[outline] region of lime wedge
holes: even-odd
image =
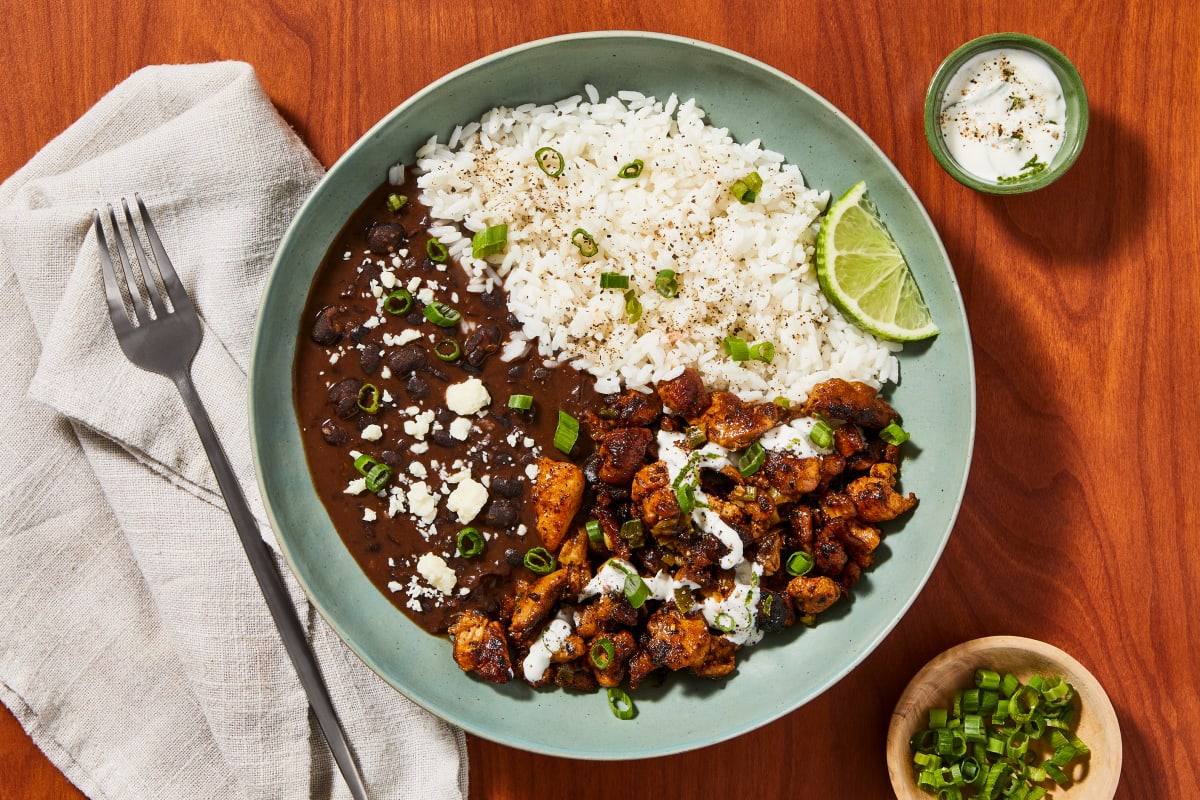
[[[819,229],[816,250],[816,263],[818,279],[823,292],[840,311],[862,329],[882,339],[899,342],[926,339],[939,333],[905,258],[883,222],[864,182],[858,182],[830,207]]]

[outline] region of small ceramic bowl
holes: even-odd
[[[917,787],[909,740],[927,725],[929,708],[936,706],[950,707],[955,690],[973,687],[974,670],[985,667],[1004,675],[1010,672],[1023,683],[1036,673],[1045,676],[1059,675],[1074,687],[1078,699],[1079,715],[1075,733],[1091,750],[1068,785],[1051,789],[1050,794],[1055,800],[1111,800],[1116,790],[1122,766],[1122,740],[1116,713],[1103,687],[1078,661],[1058,648],[1037,640],[1012,636],[994,636],[969,641],[947,650],[930,661],[908,684],[894,710],[887,738],[887,759],[890,778],[897,800],[928,800],[931,796]]]
[[[954,50],[942,63],[933,76],[927,92],[924,111],[924,122],[926,138],[934,156],[942,167],[959,182],[978,191],[994,194],[1015,194],[1031,192],[1049,185],[1066,173],[1081,152],[1088,130],[1089,110],[1086,92],[1078,70],[1060,51],[1040,39],[1022,33],[994,33],[976,38]],[[959,69],[981,53],[1000,49],[1025,51],[1038,57],[1050,67],[1061,86],[1065,105],[1064,140],[1044,170],[1019,180],[999,181],[974,174],[956,160],[943,135],[941,121],[946,89]]]

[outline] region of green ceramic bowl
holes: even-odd
[[[318,609],[343,639],[378,674],[423,707],[474,734],[525,750],[586,759],[632,759],[685,751],[737,736],[798,708],[843,678],[879,644],[914,601],[943,551],[959,507],[971,458],[975,419],[974,373],[966,321],[954,275],[936,230],[909,186],[876,146],[838,110],[792,78],[737,53],[692,40],[639,32],[596,32],[547,39],[509,49],[459,69],[405,101],[357,142],[330,170],[300,211],[281,243],[262,304],[250,373],[251,438],[262,494],[283,554]],[[369,582],[339,539],[310,481],[292,402],[292,365],[310,281],[345,221],[398,160],[407,160],[434,133],[446,140],[457,123],[473,120],[495,105],[553,101],[582,91],[589,82],[605,96],[629,88],[660,97],[696,98],[714,122],[743,142],[757,138],[803,168],[809,183],[838,195],[865,178],[891,230],[907,254],[942,333],[935,341],[907,347],[902,357],[902,380],[892,395],[913,437],[902,488],[918,493],[922,503],[908,522],[889,531],[877,564],[857,587],[856,598],[812,630],[800,625],[744,653],[736,673],[722,683],[674,675],[661,686],[636,691],[637,718],[623,722],[612,716],[604,696],[534,690],[518,681],[496,687],[461,672],[452,661],[449,643],[420,631]]]
[[[925,134],[932,153],[941,166],[961,184],[990,194],[1018,194],[1031,192],[1048,186],[1068,171],[1082,151],[1088,128],[1089,110],[1086,92],[1079,71],[1060,51],[1040,39],[1022,33],[996,33],[979,37],[960,46],[945,59],[933,76],[926,95],[924,114]],[[958,163],[948,148],[942,134],[940,120],[946,88],[957,71],[971,59],[987,51],[1001,48],[1023,50],[1039,56],[1049,65],[1061,85],[1066,106],[1064,141],[1044,170],[1026,179],[1009,183],[1002,183],[977,176]]]

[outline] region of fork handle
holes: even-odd
[[[174,381],[191,416],[209,459],[228,509],[269,609],[337,765],[356,800],[367,800],[366,790],[313,653],[308,645],[305,631],[297,617],[269,547],[263,539],[232,468],[186,369],[168,376]]]

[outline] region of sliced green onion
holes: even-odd
[[[600,274],[600,285],[601,289],[624,289],[628,288],[629,282],[628,276],[620,273],[604,272]]]
[[[686,442],[689,449],[694,450],[698,449],[704,446],[708,442],[706,431],[704,427],[699,425],[690,425],[685,429]]]
[[[769,363],[773,360],[775,353],[775,349],[774,344],[768,341],[757,343],[750,347],[749,355],[751,359]]]
[[[732,616],[726,612],[719,612],[714,618],[713,625],[719,630],[725,633],[733,631],[735,627],[735,622]]]
[[[814,444],[822,448],[828,448],[833,444],[834,438],[833,429],[826,421],[818,419],[814,424],[808,436]]]
[[[615,646],[612,640],[607,637],[602,637],[594,642],[590,649],[589,656],[592,664],[598,669],[603,670],[609,668],[615,659]]]
[[[449,362],[457,360],[461,355],[462,351],[461,347],[457,341],[451,338],[447,338],[440,341],[435,345],[434,350],[435,355],[441,360]]]
[[[379,463],[372,467],[366,476],[365,485],[368,492],[375,493],[379,492],[386,484],[392,475],[392,471],[391,467],[385,464]]]
[[[449,256],[449,252],[445,245],[436,238],[431,236],[426,242],[426,253],[430,260],[438,263],[445,262]]]
[[[747,204],[752,202],[756,199],[758,192],[762,190],[763,182],[761,177],[756,171],[733,183],[731,187],[731,192],[737,199],[740,203]]]
[[[578,248],[582,257],[587,258],[595,256],[598,252],[598,246],[594,237],[583,228],[576,228],[571,234],[571,243]],[[604,286],[602,282],[602,288],[609,288]]]
[[[442,302],[433,302],[426,306],[423,313],[425,318],[429,321],[440,327],[450,327],[458,323],[461,319],[461,313],[452,307]]]
[[[621,168],[618,173],[619,177],[623,179],[633,179],[638,177],[643,173],[644,163],[641,159],[636,159]]]
[[[658,272],[656,278],[654,286],[656,291],[665,298],[673,298],[677,296],[679,288],[675,270],[663,269]]]
[[[406,289],[401,288],[392,291],[383,299],[383,309],[387,312],[394,315],[402,315],[407,313],[411,309],[413,302],[412,294]]]
[[[732,336],[724,338],[722,344],[724,353],[729,356],[734,361],[744,361],[750,359],[750,353],[749,348],[745,340],[740,337]]]
[[[368,414],[374,414],[380,409],[380,393],[378,389],[374,384],[364,383],[360,388],[357,397],[357,404],[358,408]]]
[[[694,485],[686,482],[682,482],[675,487],[675,495],[682,515],[689,515],[696,507],[695,489]]]
[[[626,315],[629,323],[633,324],[639,321],[642,315],[643,308],[634,290],[627,290],[624,295]]]
[[[366,476],[374,465],[380,463],[378,459],[368,454],[360,454],[354,459],[353,464],[356,470],[361,474]]]
[[[739,460],[737,466],[740,474],[744,477],[749,477],[757,472],[761,467],[765,460],[765,450],[759,442],[754,442],[745,452]]]
[[[905,431],[896,422],[891,422],[880,431],[880,437],[890,444],[898,446],[909,439],[910,435]]]
[[[678,586],[674,591],[673,595],[676,608],[682,613],[686,614],[694,607],[695,603],[694,597],[689,589],[683,586]],[[771,596],[768,594],[767,599],[769,600]],[[769,607],[766,613],[769,614]]]
[[[595,519],[590,519],[585,524],[585,529],[590,543],[599,546],[604,546],[605,542],[603,530],[601,523]]]
[[[794,551],[788,558],[786,565],[786,570],[790,576],[802,576],[807,574],[813,567],[815,562],[812,556],[808,553],[804,551]]]
[[[535,160],[539,168],[547,175],[551,177],[557,177],[561,175],[565,168],[565,160],[561,153],[552,147],[544,146],[535,151]]]
[[[783,396],[779,396],[773,399],[774,404],[785,410],[790,409],[791,404],[791,400],[788,398]]]
[[[554,555],[549,552],[545,547],[539,546],[533,548],[526,552],[523,561],[524,565],[533,572],[544,575],[553,571],[557,565],[557,561]]]
[[[650,594],[649,588],[637,572],[633,571],[616,561],[609,561],[613,566],[625,574],[625,578],[622,591],[632,607],[636,609],[641,607]]]
[[[1000,686],[1001,676],[995,671],[981,668],[976,670],[974,680],[977,687],[983,689],[998,689]]]
[[[511,394],[507,401],[507,407],[522,411],[531,409],[533,405],[533,396],[525,394]]]
[[[402,207],[408,203],[408,199],[406,196],[393,193],[388,195],[386,202],[386,206],[388,210],[394,213],[399,211]]]
[[[457,536],[457,546],[458,554],[465,558],[472,558],[482,553],[485,545],[483,538],[479,531],[476,528],[468,527],[461,530]]]
[[[948,711],[942,707],[930,707],[928,714],[928,727],[932,729],[946,728],[947,724]],[[789,569],[789,574],[803,574],[801,573],[791,573]]]
[[[473,235],[472,242],[472,254],[474,258],[481,259],[502,252],[507,244],[507,223],[491,226]]]
[[[560,409],[558,413],[558,420],[553,439],[554,446],[562,452],[569,455],[579,437],[579,422],[568,413]]]
[[[628,693],[618,687],[612,687],[607,690],[607,699],[609,707],[613,714],[620,720],[628,720],[633,718],[636,714],[636,709],[633,702]]]
[[[638,549],[644,545],[644,525],[641,519],[634,518],[626,521],[622,524],[619,533],[622,539],[626,540],[632,549]]]

